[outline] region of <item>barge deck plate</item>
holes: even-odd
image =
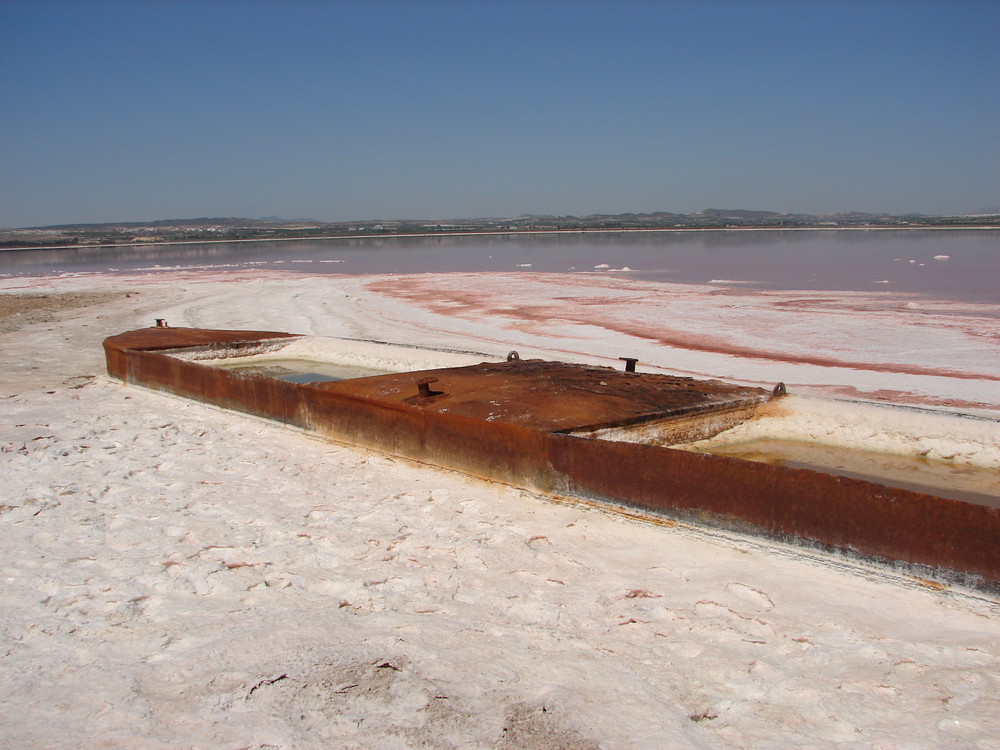
[[[536,360],[516,360],[500,363],[485,363],[464,367],[392,374],[314,384],[315,388],[378,402],[409,405],[422,410],[465,416],[490,422],[507,422],[549,432],[580,431],[635,424],[650,420],[668,419],[690,414],[748,406],[766,401],[769,395],[765,389],[734,385],[721,382],[657,374],[626,372],[605,367]],[[425,384],[426,395],[421,395],[420,382]]]

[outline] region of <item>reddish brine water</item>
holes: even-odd
[[[79,273],[156,272],[173,269],[275,269],[294,272],[351,274],[453,272],[513,272],[600,273],[661,282],[709,284],[750,288],[911,293],[940,299],[1000,303],[1000,230],[712,230],[667,232],[605,232],[374,238],[320,240],[212,243],[61,250],[0,251],[0,276]]]

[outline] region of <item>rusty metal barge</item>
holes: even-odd
[[[844,476],[673,448],[675,444],[711,436],[748,418],[782,391],[634,371],[634,359],[621,369],[519,358],[513,353],[504,361],[300,383],[205,364],[207,360],[239,358],[280,348],[301,337],[281,332],[191,329],[159,326],[114,335],[104,342],[109,375],[122,381],[274,420],[341,442],[361,446],[545,494],[579,498],[669,519],[765,537],[864,561],[939,583],[954,583],[994,593],[1000,592],[1000,508]]]

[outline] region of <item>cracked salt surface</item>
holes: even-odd
[[[330,444],[271,423],[116,383],[103,376],[102,337],[166,317],[172,323],[386,339],[391,333],[432,346],[546,355],[592,347],[591,330],[566,326],[580,337],[555,338],[483,319],[472,333],[461,318],[443,318],[371,292],[358,280],[227,277],[225,281],[183,275],[150,283],[101,278],[59,283],[131,285],[143,294],[2,335],[0,458],[4,479],[0,513],[0,722],[5,747],[710,748],[814,748],[1000,747],[1000,611],[992,600],[867,570],[773,544],[679,526],[655,526],[384,456]],[[609,339],[609,358],[624,353]]]

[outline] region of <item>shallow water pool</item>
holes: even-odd
[[[961,465],[918,457],[899,456],[852,448],[846,448],[799,441],[772,439],[760,439],[740,443],[716,446],[706,451],[712,454],[797,468],[811,469],[825,473],[877,482],[883,484],[991,507],[1000,507],[1000,477],[995,470]]]
[[[223,360],[213,365],[224,369],[249,374],[264,376],[295,383],[311,383],[337,381],[386,374],[383,370],[327,362],[293,359],[270,359],[263,361],[247,362],[234,359]]]

